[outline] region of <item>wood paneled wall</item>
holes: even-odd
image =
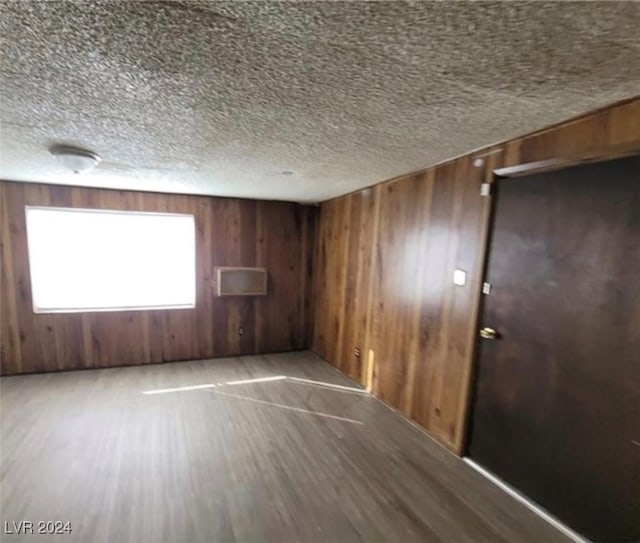
[[[489,220],[491,199],[480,195],[480,183],[493,181],[493,169],[553,159],[577,161],[602,157],[640,148],[640,99],[636,98],[527,136],[479,151],[413,174],[404,176],[321,204],[315,283],[316,302],[313,350],[363,385],[369,385],[375,394],[416,421],[443,444],[458,453],[463,452]],[[467,284],[463,287],[452,284],[453,271],[458,268],[467,272]],[[474,166],[474,158],[484,158],[481,167]]]
[[[1,228],[0,340],[2,349],[2,374],[8,374],[160,362],[231,355],[304,349],[309,346],[311,333],[311,279],[316,207],[288,203],[107,190],[7,182],[0,182]],[[196,218],[197,268],[197,301],[195,309],[63,314],[33,314],[25,230],[24,205],[46,205],[69,207],[192,213]],[[210,284],[215,266],[265,266],[269,275],[269,295],[260,297],[215,297]],[[238,335],[241,326],[245,334]]]

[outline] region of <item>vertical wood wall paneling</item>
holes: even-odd
[[[293,212],[286,212],[290,204],[258,202],[259,216],[263,218],[261,233],[263,248],[260,259],[255,265],[267,267],[267,270],[279,269],[279,276],[270,274],[268,280],[269,295],[262,300],[263,305],[261,312],[263,316],[259,324],[261,331],[261,343],[267,351],[279,350],[279,345],[288,345],[288,350],[304,348],[304,327],[299,318],[299,309],[304,293],[303,289],[305,269],[302,265],[301,251],[303,244],[298,242],[293,250],[287,250],[293,239],[302,240],[302,218],[305,211],[298,209]],[[305,244],[309,249],[311,244]]]
[[[303,244],[301,252],[301,267],[304,269],[302,291],[303,289],[303,296],[300,307],[300,317],[303,327],[303,346],[310,346],[313,335],[313,328],[314,306],[315,302],[313,276],[314,271],[315,257],[317,250],[317,219],[319,207],[301,208],[303,212],[302,217],[303,229],[302,238]]]
[[[67,187],[2,181],[0,185],[1,216],[0,221],[1,258],[0,343],[2,349],[1,372],[5,375],[21,373],[136,364],[299,349],[309,347],[310,295],[316,207],[287,203]],[[64,314],[33,314],[26,238],[24,205],[34,205],[186,213],[196,217],[197,283],[197,303],[194,309]],[[266,266],[269,274],[269,294],[264,297],[214,297],[210,282],[216,265]]]
[[[318,354],[332,363],[342,370],[344,366],[341,354],[341,339],[340,324],[344,322],[344,317],[339,313],[345,309],[339,303],[344,295],[346,270],[345,259],[348,249],[348,236],[343,235],[347,216],[347,209],[345,205],[349,203],[349,199],[343,198],[330,201],[321,206],[316,265],[314,280],[316,282],[315,297],[316,318],[314,324],[314,344]],[[324,319],[317,319],[318,315],[322,315]],[[323,267],[318,270],[318,265]]]
[[[323,203],[320,210],[314,282],[316,295],[313,350],[363,385],[370,385],[368,374],[372,369],[372,392],[419,423],[440,442],[459,454],[463,451],[475,346],[490,212],[490,198],[480,196],[480,183],[491,182],[493,169],[556,158],[578,160],[605,156],[640,148],[640,99],[636,98],[567,122],[469,155]],[[453,286],[452,273],[457,267],[467,272],[467,286]],[[473,159],[480,156],[485,160],[481,167],[473,167]],[[353,350],[361,350],[361,361],[354,360]]]

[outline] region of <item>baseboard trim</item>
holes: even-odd
[[[530,510],[542,518],[576,543],[592,543],[592,542],[574,531],[544,509],[533,502],[521,493],[509,485],[492,473],[480,466],[468,457],[464,457],[463,461],[476,471],[521,503]]]

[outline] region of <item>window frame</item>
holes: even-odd
[[[69,314],[126,312],[131,311],[156,311],[184,309],[196,309],[198,296],[198,284],[197,280],[198,270],[197,232],[196,216],[192,213],[183,213],[144,211],[113,209],[34,205],[25,205],[25,235],[27,250],[32,307],[34,314]],[[191,219],[193,226],[193,254],[194,258],[193,267],[193,304],[186,304],[143,305],[73,308],[41,308],[36,305],[33,286],[32,253],[34,249],[29,240],[29,223],[28,216],[29,210],[40,210],[100,214],[121,215],[187,217]]]

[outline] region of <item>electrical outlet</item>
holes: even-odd
[[[239,327],[238,332],[239,336],[245,335],[244,334],[244,329],[243,327]]]
[[[354,350],[354,354],[355,358],[359,359],[361,357],[361,353],[360,348],[357,348],[357,346]]]

